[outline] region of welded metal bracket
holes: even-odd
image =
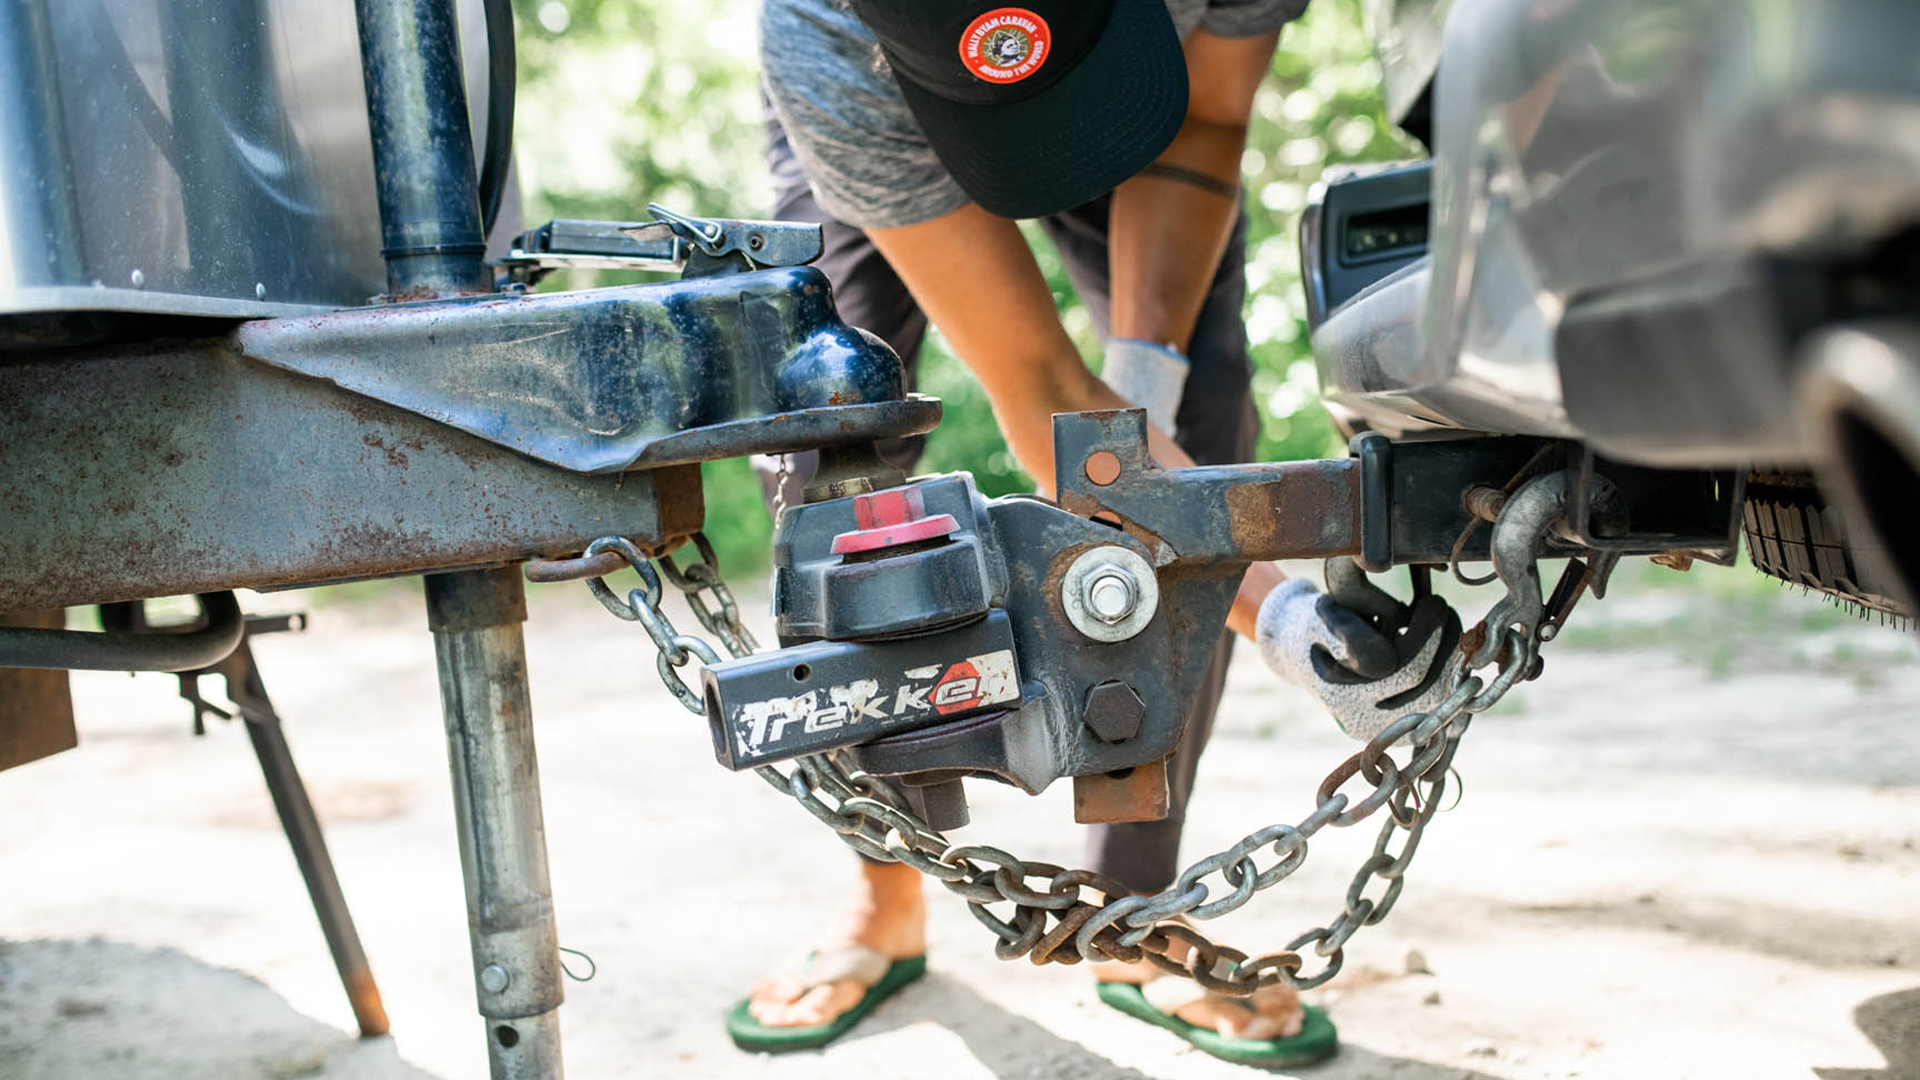
[[[1131,409],[1060,414],[1053,419],[1057,500],[1063,508],[1085,517],[1107,516],[1150,548],[1156,565],[1246,564],[1253,561],[1325,557],[1356,552],[1360,530],[1359,465],[1354,459],[1164,469],[1148,454],[1145,412]]]
[[[492,296],[354,310],[244,324],[234,337],[245,356],[287,371],[320,379],[575,473],[601,474],[762,452],[781,452],[925,432],[940,419],[938,400],[906,393],[900,360],[879,340],[840,321],[825,276],[810,267],[785,268],[580,292]]]
[[[704,516],[696,461],[858,443],[931,430],[941,415],[937,399],[905,394],[900,361],[881,341],[840,321],[824,276],[804,266],[563,294],[488,296],[350,310],[244,324],[227,337],[10,357],[0,376],[0,604],[11,609],[64,606],[242,587],[270,588],[473,566],[576,553],[596,536],[623,535],[652,550],[698,530]]]

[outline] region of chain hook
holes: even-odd
[[[1507,649],[1509,631],[1524,635],[1529,646],[1537,643],[1539,628],[1545,616],[1545,603],[1538,574],[1537,555],[1550,529],[1563,518],[1567,504],[1569,479],[1564,470],[1530,479],[1506,500],[1493,527],[1490,550],[1494,571],[1508,592],[1486,616],[1487,639],[1467,661],[1468,668],[1477,669],[1498,662]]]

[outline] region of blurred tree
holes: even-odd
[[[757,67],[757,0],[516,0],[520,70],[516,147],[530,221],[555,216],[624,219],[643,217],[648,200],[696,214],[763,215],[770,204]],[[1248,330],[1256,366],[1254,388],[1264,419],[1258,454],[1269,461],[1339,454],[1338,438],[1320,405],[1308,345],[1295,223],[1323,169],[1330,164],[1412,158],[1419,151],[1383,120],[1377,65],[1360,21],[1358,0],[1313,0],[1307,14],[1285,30],[1270,76],[1259,92],[1242,171],[1250,220]],[[929,441],[925,471],[970,470],[989,495],[1029,489],[1031,483],[1006,451],[983,393],[935,333],[922,360],[922,389],[945,401],[945,420]],[[765,564],[770,526],[751,472],[742,460],[707,466],[708,532],[726,564],[744,569]],[[1036,232],[1029,232],[1068,329],[1097,366],[1100,346],[1085,308],[1074,297],[1060,260]],[[575,288],[638,279],[638,275],[560,274],[549,287]]]
[[[614,219],[645,217],[645,203],[653,201],[695,214],[762,212],[771,199],[763,159],[764,138],[758,82],[756,0],[709,0],[697,4],[668,0],[514,0],[520,78],[515,142],[530,219],[543,220],[546,214]]]

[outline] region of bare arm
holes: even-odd
[[[1051,417],[1057,412],[1126,407],[1126,403],[1088,370],[1060,323],[1050,291],[1016,224],[970,205],[919,225],[869,231],[872,239],[987,392],[1009,446],[1046,495],[1052,496],[1053,467]],[[1173,179],[1145,175],[1129,181],[1116,192],[1110,240],[1115,335],[1158,341],[1185,349],[1239,208],[1236,201]],[[1278,38],[1227,39],[1197,31],[1188,40],[1190,103],[1188,119],[1161,160],[1236,183],[1253,91]],[[1228,618],[1228,626],[1251,640],[1260,601],[1285,576],[1272,563],[1251,567]],[[1159,463],[1171,469],[1194,464],[1165,432],[1150,426],[1149,451]]]
[[[1184,353],[1240,210],[1239,199],[1186,180],[1149,172],[1127,181],[1115,192],[1110,231],[1110,263],[1113,286],[1112,334],[1169,344]],[[1181,129],[1157,162],[1237,188],[1254,93],[1271,63],[1279,32],[1248,38],[1224,38],[1196,28],[1185,41],[1189,83],[1189,111]],[[1228,626],[1251,640],[1260,602],[1286,575],[1274,564],[1262,563],[1249,567],[1229,617]]]
[[[1059,320],[1051,293],[1016,224],[969,205],[946,215],[917,225],[871,231],[874,242],[985,389],[1012,452],[1050,498],[1054,472],[1051,423],[1053,413],[1128,407],[1127,403],[1088,370]],[[1264,573],[1243,583],[1228,626],[1251,640],[1259,602],[1281,577]],[[1149,426],[1149,452],[1169,469],[1191,466],[1194,461],[1162,431]]]
[[[1037,482],[1043,495],[1053,496],[1052,413],[1125,407],[1129,405],[1088,370],[1059,320],[1050,291],[1017,225],[969,204],[949,214],[911,226],[872,230],[869,234],[921,306],[983,386],[1014,455]],[[1161,463],[1178,468],[1193,462],[1164,432],[1151,429],[1149,451]]]
[[[1240,209],[1238,198],[1163,174],[1148,172],[1127,181],[1115,191],[1110,232],[1110,261],[1113,291],[1113,336],[1155,341],[1185,351]],[[1253,95],[1269,65],[1278,37],[1277,33],[1242,39],[1224,38],[1196,29],[1185,42],[1189,81],[1189,112],[1178,134],[1156,163],[1202,176],[1237,190]]]

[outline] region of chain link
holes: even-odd
[[[1146,959],[1166,972],[1184,975],[1216,993],[1242,997],[1273,983],[1306,990],[1330,981],[1342,968],[1345,944],[1360,928],[1382,922],[1396,903],[1426,827],[1442,804],[1457,748],[1474,715],[1495,705],[1515,683],[1536,669],[1536,627],[1512,623],[1483,631],[1497,636],[1498,649],[1477,650],[1498,670],[1489,681],[1468,668],[1475,648],[1463,643],[1447,674],[1452,690],[1437,707],[1399,718],[1330,772],[1318,787],[1315,808],[1296,824],[1270,824],[1188,867],[1168,889],[1152,896],[1132,895],[1121,883],[1095,873],[1026,860],[984,845],[956,845],[916,815],[893,783],[848,766],[834,753],[801,756],[786,773],[769,764],[753,770],[774,789],[792,798],[864,856],[908,864],[960,896],[976,919],[996,936],[995,955],[1006,961],[1026,955],[1034,964]],[[1351,879],[1341,910],[1327,924],[1305,930],[1278,951],[1256,956],[1210,940],[1187,922],[1228,914],[1294,873],[1306,860],[1310,840],[1325,829],[1352,826],[1386,809],[1372,852]],[[690,657],[716,664],[716,651],[699,638],[678,633],[660,607],[663,585],[644,554],[626,540],[605,537],[586,552],[617,551],[640,573],[644,584],[622,600],[599,578],[588,580],[594,594],[615,616],[640,623],[658,647],[657,668],[667,688],[692,712],[704,715],[704,701],[678,674]],[[698,622],[736,658],[758,649],[720,575],[712,548],[702,533],[694,535],[701,560],[682,570],[664,556],[659,569],[686,596]],[[1320,967],[1309,974],[1303,950],[1310,947]],[[1014,905],[1010,919],[990,909],[1002,903]],[[1485,642],[1478,630],[1467,641]]]
[[[731,591],[720,578],[717,557],[704,533],[696,533],[692,539],[701,561],[690,564],[685,571],[679,570],[669,555],[660,558],[661,569],[668,581],[681,591],[700,625],[718,638],[731,656],[738,657],[757,651],[760,646],[742,621],[736,601]],[[715,606],[711,607],[702,597],[702,592],[711,595]]]
[[[584,555],[591,558],[609,550],[617,553],[642,577],[643,587],[631,590],[623,601],[601,577],[586,579],[590,591],[609,612],[624,620],[639,622],[657,647],[656,667],[662,681],[684,707],[696,715],[705,716],[704,696],[684,679],[678,671],[696,657],[704,664],[719,663],[718,653],[703,639],[679,632],[660,606],[664,593],[661,578],[648,557],[632,542],[617,536],[600,538],[589,545]],[[732,593],[720,582],[712,548],[702,533],[695,542],[703,561],[680,572],[668,557],[662,556],[661,565],[672,582],[683,591],[702,626],[719,637],[733,655],[745,655],[758,647],[740,620]],[[698,595],[703,591],[711,593],[719,605],[721,623]]]

